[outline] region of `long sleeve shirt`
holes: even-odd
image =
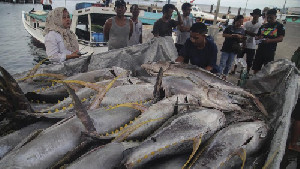
[[[66,55],[68,55],[72,54],[72,52],[65,48],[64,42],[62,36],[58,33],[54,31],[50,31],[45,37],[45,41],[46,53],[48,57],[51,62],[64,62],[66,59]]]

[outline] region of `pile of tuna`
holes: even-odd
[[[299,91],[299,72],[290,62],[282,60],[269,64],[263,71],[248,82],[247,91],[200,68],[190,65],[167,62],[154,62],[141,65],[149,76],[133,76],[131,71],[118,67],[106,68],[73,75],[68,77],[52,72],[37,74],[16,81],[1,67],[1,128],[5,128],[16,121],[25,125],[14,126],[14,133],[7,130],[1,132],[0,145],[0,168],[82,168],[162,168],[233,168],[237,167],[246,168],[257,168],[266,167],[277,168],[281,160],[282,149],[277,144],[286,141],[291,111],[296,102]],[[293,99],[287,100],[286,94]],[[282,131],[280,138],[277,131]]]

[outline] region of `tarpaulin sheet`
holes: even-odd
[[[291,115],[295,106],[296,105],[300,90],[300,84],[299,71],[290,60],[278,60],[272,62],[267,65],[251,79],[247,81],[246,88],[251,90],[251,92],[256,94],[256,95],[260,96],[260,101],[262,102],[269,114],[267,123],[268,122],[273,132],[270,135],[270,145],[267,159],[265,160],[265,164],[268,168],[272,168],[279,169],[283,156],[285,152],[286,144],[291,123]]]

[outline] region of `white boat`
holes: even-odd
[[[79,49],[81,53],[89,52],[86,54],[96,54],[108,51],[107,41],[105,41],[103,33],[103,27],[107,19],[111,17],[116,15],[114,8],[108,7],[98,7],[93,6],[81,9],[73,11],[72,17],[72,21],[70,29],[77,35],[79,44]],[[42,43],[44,43],[44,39],[43,32],[48,11],[32,11],[28,12],[22,11],[22,20],[25,28],[29,34]],[[130,16],[131,14],[128,9],[125,14],[126,16]]]

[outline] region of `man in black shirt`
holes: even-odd
[[[172,4],[167,4],[163,6],[163,14],[162,18],[161,18],[154,23],[153,30],[152,32],[155,37],[162,36],[160,37],[168,36],[172,36],[172,28],[174,28],[178,25],[180,25],[182,24],[182,20],[179,12],[177,8]],[[173,11],[174,9],[177,13],[178,17],[178,21],[176,21],[173,19],[171,19]]]
[[[280,23],[276,21],[276,15],[277,11],[274,9],[272,9],[267,12],[267,21],[269,22],[261,26],[257,34],[256,40],[257,39],[258,39],[262,42],[258,45],[258,47],[253,65],[253,70],[255,75],[259,70],[261,70],[262,65],[266,65],[268,63],[272,61],[274,61],[275,52],[277,47],[277,42],[282,42],[283,38],[285,35],[285,30],[284,26]]]
[[[190,32],[190,37],[185,43],[183,47],[179,53],[179,57],[175,60],[178,62],[190,63],[194,65],[196,65],[213,73],[217,73],[218,71],[216,65],[217,56],[217,52],[218,52],[216,44],[210,38],[206,37],[207,30],[207,26],[203,23],[194,23],[190,29],[191,33]]]

